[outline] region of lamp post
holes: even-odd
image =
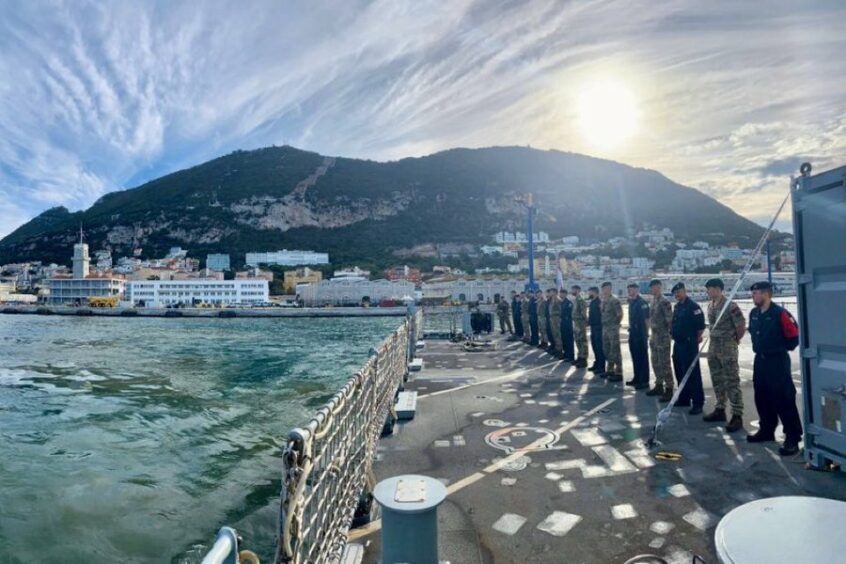
[[[534,217],[537,212],[533,202],[533,196],[530,192],[525,198],[517,198],[527,209],[528,217],[527,225],[528,229],[528,271],[529,277],[525,289],[528,292],[534,292],[538,291],[539,287],[535,281],[534,264],[534,250],[533,229]]]

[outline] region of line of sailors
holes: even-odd
[[[514,334],[528,344],[539,347],[579,368],[588,367],[588,333],[595,362],[587,369],[612,382],[623,381],[620,333],[624,310],[609,281],[598,287],[588,287],[588,300],[583,299],[580,285],[572,285],[569,292],[552,288],[545,291],[512,293],[511,303],[501,299],[497,306],[501,332]],[[640,295],[638,283],[628,284],[628,345],[633,367],[633,377],[625,383],[665,403],[672,399],[674,388],[690,369],[689,379],[675,405],[689,408],[690,415],[701,415],[705,401],[698,352],[706,325],[705,314],[700,306],[688,296],[683,282],[673,286],[674,308],[664,295],[662,281],[650,281],[651,305]],[[755,308],[750,313],[748,326],[755,354],[753,377],[755,403],[760,419],[758,432],[746,438],[751,442],[773,442],[779,419],[784,427],[785,441],[779,452],[786,456],[798,453],[802,427],[795,401],[796,391],[792,378],[788,352],[798,346],[798,327],[792,315],[772,301],[772,286],[767,282],[757,282],[750,287]],[[738,305],[727,301],[722,280],[715,278],[706,283],[709,300],[707,315],[710,328],[708,362],[716,399],[714,410],[703,417],[706,422],[727,422],[726,432],[735,432],[743,429],[743,401],[739,379],[738,344],[747,331],[747,324]],[[650,389],[650,355],[655,376],[654,384]],[[727,414],[727,404],[731,409],[731,419]]]

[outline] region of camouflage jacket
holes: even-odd
[[[710,338],[713,340],[737,340],[737,332],[739,328],[745,329],[746,323],[739,306],[735,303],[731,301],[719,324],[715,325],[717,318],[727,299],[724,294],[715,302],[709,302],[708,309],[708,322],[710,330]]]
[[[556,296],[550,301],[550,309],[549,307],[550,315],[550,319],[560,323],[561,315],[561,311],[560,304],[561,306],[561,301],[560,297]]]
[[[497,309],[496,310],[497,314],[501,317],[505,317],[509,315],[510,311],[510,304],[505,299],[501,299],[497,305]]]
[[[612,295],[607,298],[603,298],[601,302],[602,323],[604,328],[610,328],[614,327],[619,328],[623,317],[623,311],[620,301],[614,296]]]
[[[587,323],[587,305],[584,299],[580,296],[576,296],[573,314],[573,322],[575,327],[585,328]]]
[[[665,337],[669,340],[671,331],[673,313],[671,303],[667,298],[662,295],[657,298],[653,298],[650,319],[650,328],[654,337]]]

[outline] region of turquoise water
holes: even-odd
[[[288,429],[302,423],[365,361],[368,351],[402,322],[400,318],[332,319],[119,319],[0,315],[0,562],[198,562],[222,523],[237,527],[247,546],[269,561],[274,551],[281,469],[280,451]]]

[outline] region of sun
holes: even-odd
[[[579,91],[576,102],[578,121],[583,134],[589,143],[601,149],[611,149],[616,148],[633,136],[638,128],[639,112],[636,98],[632,92],[623,82],[611,79],[604,79],[585,84]]]

